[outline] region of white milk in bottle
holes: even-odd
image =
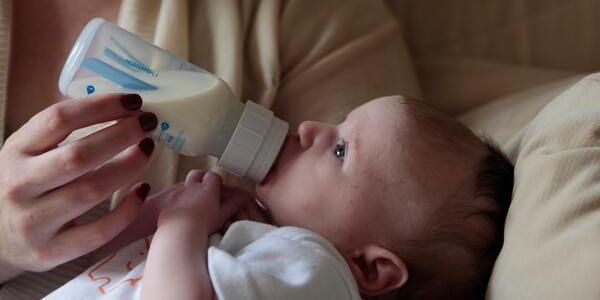
[[[160,85],[160,89],[149,91],[134,91],[143,98],[142,110],[154,112],[159,120],[159,125],[152,135],[159,142],[185,155],[194,156],[202,154],[210,154],[217,157],[221,156],[236,126],[244,107],[233,95],[226,84],[221,80],[206,73],[187,71],[161,71],[159,77],[144,78],[147,83]],[[115,92],[123,92],[119,90],[114,90],[114,84],[102,77],[92,77],[73,81],[68,88],[68,94],[75,98],[81,98],[96,94]],[[87,93],[93,89],[93,93]]]

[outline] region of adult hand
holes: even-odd
[[[187,182],[188,186],[192,182],[202,182],[206,172],[201,170],[192,170],[187,175],[185,181],[182,181],[154,193],[146,199],[143,208],[134,221],[132,222],[111,241],[92,253],[92,260],[95,261],[102,259],[128,245],[133,242],[151,235],[155,233],[159,216],[164,207],[168,205],[175,193],[181,193]],[[267,212],[257,204],[252,194],[240,188],[226,185],[221,185],[220,194],[222,203],[241,203],[241,205],[234,215],[225,224],[218,232],[223,234],[231,223],[240,220],[249,220],[271,224],[271,220]]]
[[[139,113],[142,101],[138,95],[111,94],[87,98],[83,100],[66,100],[53,105],[34,116],[8,138],[0,152],[0,283],[24,271],[44,271],[94,250],[113,238],[135,218],[149,189],[147,184],[137,184],[113,211],[98,219],[84,224],[73,224],[73,220],[106,199],[124,183],[133,180],[144,168],[154,147],[152,140],[146,137],[157,125],[156,115],[147,112]],[[59,144],[74,130],[99,123],[119,120],[114,124],[78,140],[64,144]]]

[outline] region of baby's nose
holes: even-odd
[[[303,150],[311,147],[312,145],[318,130],[318,124],[317,122],[309,121],[303,121],[298,127],[298,134],[300,138],[300,144]]]

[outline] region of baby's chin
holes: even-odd
[[[273,190],[273,185],[257,185],[255,191],[256,200],[268,211],[272,218],[273,222],[280,221],[276,215],[278,203],[276,203],[277,199],[282,199],[276,195]]]
[[[265,185],[257,184],[255,188],[255,195],[257,199],[262,205],[266,207],[267,206],[268,192],[268,191],[270,187],[267,185]]]

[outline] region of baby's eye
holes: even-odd
[[[343,161],[344,161],[346,154],[346,143],[343,139],[341,142],[342,143],[338,143],[335,148],[334,153],[337,157]]]

